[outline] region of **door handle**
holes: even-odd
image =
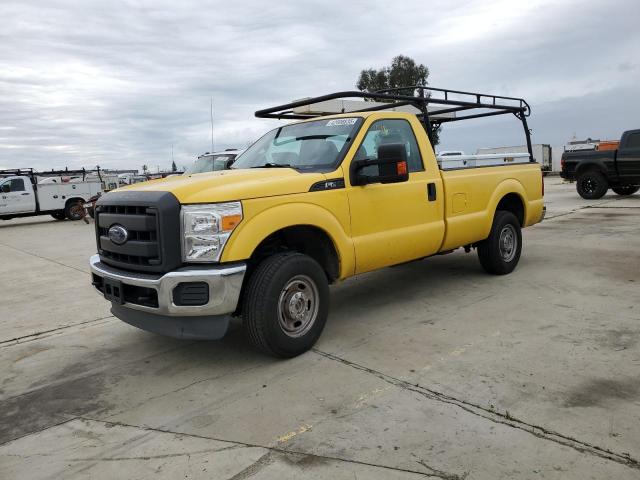
[[[24,196],[25,196],[30,194],[27,192],[20,194]]]
[[[428,201],[435,201],[437,197],[437,193],[436,184],[434,183],[428,183],[427,187],[427,191]]]

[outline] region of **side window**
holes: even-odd
[[[14,178],[16,179],[11,179],[10,184],[11,193],[12,192],[25,191],[24,182],[24,180],[20,178]]]
[[[640,148],[640,133],[632,133],[634,134],[630,134],[627,143],[627,148]]]
[[[407,154],[407,160],[409,172],[424,171],[423,163],[415,136],[411,126],[406,120],[398,119],[391,120],[378,120],[371,125],[356,153],[355,160],[368,159],[377,159],[377,152],[378,146],[384,144],[397,143],[404,144]],[[367,166],[363,170],[364,175],[377,175],[377,166]]]

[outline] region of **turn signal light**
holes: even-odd
[[[229,215],[231,216],[226,216],[222,217],[221,225],[222,229],[222,231],[228,231],[232,230],[239,224],[242,219],[242,215]]]

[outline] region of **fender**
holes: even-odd
[[[541,216],[544,202],[542,197],[535,199],[531,199],[532,195],[527,193],[524,185],[518,180],[511,178],[502,181],[495,189],[488,205],[488,223],[489,229],[485,232],[488,237],[498,203],[508,194],[517,194],[523,206],[523,228],[534,224],[538,222]]]
[[[251,212],[255,209],[249,204],[245,207],[245,218],[233,232],[222,254],[221,262],[241,261],[250,258],[257,247],[265,238],[277,231],[287,227],[298,226],[313,226],[325,232],[332,241],[338,255],[340,267],[340,280],[354,275],[355,265],[355,258],[352,240],[348,237],[341,224],[333,214],[324,208],[315,204],[296,202],[269,207],[256,213]]]
[[[576,178],[581,174],[586,171],[590,170],[594,170],[598,171],[607,177],[608,177],[608,170],[606,165],[604,161],[599,159],[589,159],[591,160],[583,161],[577,163],[577,167],[575,173]]]

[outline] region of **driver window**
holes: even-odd
[[[386,144],[397,143],[404,144],[407,154],[407,162],[410,173],[424,170],[422,159],[418,147],[416,139],[411,126],[406,120],[400,119],[394,119],[392,120],[379,120],[373,123],[369,129],[356,153],[354,160],[373,159],[377,159],[377,150],[379,145]],[[375,164],[362,169],[363,175],[372,176],[378,175],[378,168]]]
[[[25,181],[21,178],[10,179],[10,191],[13,192],[25,191],[24,182]]]

